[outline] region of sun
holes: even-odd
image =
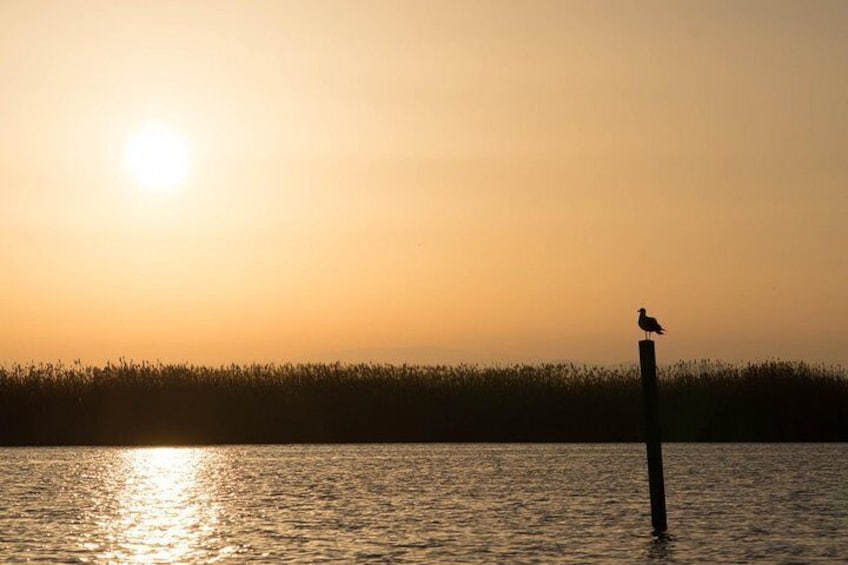
[[[164,192],[172,190],[185,182],[190,172],[190,155],[188,139],[178,131],[160,123],[148,123],[129,137],[125,148],[124,163],[128,172],[139,187],[152,192]]]

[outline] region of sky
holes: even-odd
[[[644,307],[669,330],[657,343],[659,362],[706,358],[736,362],[776,359],[848,364],[848,2],[668,1],[200,2],[0,1],[0,362],[139,360],[212,364],[322,361],[444,363],[630,363],[637,358],[637,308]],[[151,191],[128,164],[128,148],[152,127],[168,130],[184,144],[184,181]]]

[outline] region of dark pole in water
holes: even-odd
[[[667,529],[665,496],[663,468],[660,426],[659,422],[655,349],[653,340],[641,340],[639,345],[645,425],[652,523],[655,534],[663,534]]]

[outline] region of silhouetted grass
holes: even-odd
[[[43,364],[0,368],[0,445],[277,443],[284,442],[593,441],[638,441],[642,439],[641,387],[638,367],[607,368],[566,364],[501,367],[313,364],[212,367],[122,362],[101,367]],[[664,439],[678,441],[848,441],[848,376],[843,368],[776,361],[740,366],[709,362],[683,363],[660,370],[660,407]]]

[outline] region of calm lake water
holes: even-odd
[[[0,448],[0,560],[93,563],[321,562],[474,563],[657,561],[678,562],[830,562],[848,559],[848,445],[714,445],[668,444],[664,446],[670,538],[658,541],[651,534],[644,446],[639,444],[479,445],[234,446],[190,448]]]

